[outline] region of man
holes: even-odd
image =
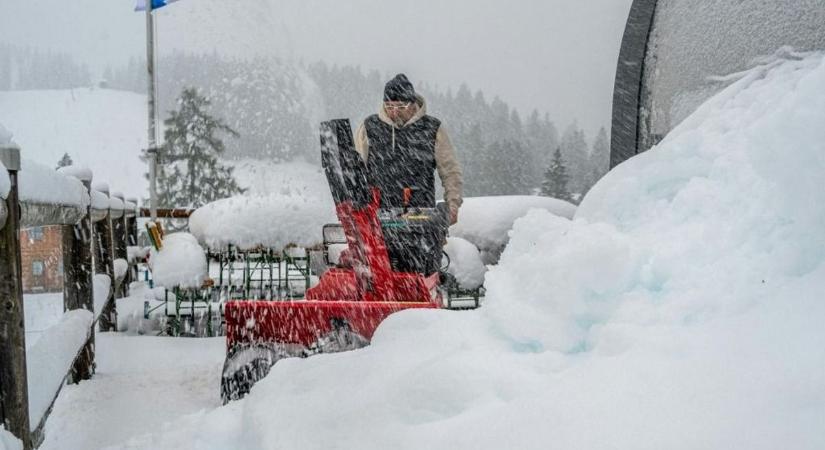
[[[356,149],[366,163],[369,182],[381,191],[382,206],[397,207],[405,206],[416,207],[435,207],[435,170],[439,173],[444,191],[444,199],[449,208],[451,225],[457,222],[459,209],[462,203],[462,173],[449,137],[438,119],[427,115],[425,99],[416,93],[412,84],[404,74],[399,74],[385,84],[383,104],[379,113],[366,118],[356,132],[355,143]],[[404,189],[408,188],[412,195],[405,200]]]

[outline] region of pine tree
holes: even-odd
[[[552,162],[545,172],[544,179],[541,189],[542,194],[551,197],[572,202],[572,197],[567,186],[569,180],[569,176],[561,153],[561,149],[557,148],[554,153]]]
[[[185,88],[178,101],[179,110],[170,112],[170,117],[165,120],[164,144],[159,153],[160,160],[157,174],[158,202],[161,207],[199,207],[207,203],[244,192],[234,179],[233,168],[222,165],[218,159],[225,152],[225,146],[217,133],[225,133],[238,138],[238,133],[218,119],[212,116],[206,111],[210,104],[210,100],[200,95],[195,88]]]
[[[68,153],[64,153],[64,154],[57,164],[57,169],[73,165],[73,161],[69,154]]]

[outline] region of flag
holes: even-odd
[[[157,9],[167,5],[178,0],[152,0],[152,10]],[[146,0],[137,0],[137,5],[136,3],[135,11],[145,11],[146,7]]]

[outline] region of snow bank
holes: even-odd
[[[48,167],[23,158],[21,164],[21,170],[18,175],[19,183],[19,194],[21,200],[75,206],[79,208],[86,208],[90,201],[89,195],[82,183],[76,178],[64,175]]]
[[[170,288],[178,286],[184,288],[198,288],[202,286],[203,281],[207,276],[207,264],[205,252],[198,243],[194,236],[188,233],[179,232],[167,235],[163,240],[163,245],[161,251],[153,251],[150,260],[150,265],[152,272],[152,277],[156,285]]]
[[[306,197],[302,195],[290,195],[274,194],[266,196],[239,196],[214,202],[196,210],[190,218],[189,225],[191,232],[207,247],[217,249],[230,245],[246,249],[260,246],[279,249],[291,244],[303,247],[310,247],[322,242],[322,228],[324,224],[337,222],[334,205],[328,191],[326,197]]]
[[[27,350],[27,365],[29,392],[29,415],[32,428],[36,427],[49,406],[68,372],[73,361],[88,338],[93,320],[93,314],[85,310],[74,310],[65,313],[60,322],[44,331],[36,343]]]
[[[9,432],[5,430],[5,427],[0,423],[0,450],[23,450],[22,442]],[[1,128],[0,132],[2,132]]]
[[[509,239],[508,232],[512,229],[513,223],[516,219],[523,216],[531,209],[537,208],[546,210],[561,217],[572,218],[576,208],[573,204],[553,198],[537,196],[494,196],[492,197],[477,197],[465,198],[459,213],[459,221],[449,229],[450,235],[464,239],[472,243],[481,251],[484,262],[488,264],[495,264]]]
[[[479,251],[473,244],[463,239],[454,237],[449,237],[443,251],[450,257],[450,264],[447,271],[455,277],[462,289],[475,289],[482,285],[487,268],[482,261]]]
[[[499,263],[486,274],[487,306],[473,312],[407,311],[390,316],[378,329],[371,346],[359,351],[280,361],[246,399],[214,411],[177,420],[174,429],[130,441],[119,448],[275,448],[446,449],[450,448],[723,449],[825,449],[825,385],[821,379],[825,364],[825,301],[825,204],[821,200],[821,180],[825,178],[825,55],[815,54],[754,69],[701,107],[655,148],[624,163],[590,190],[573,221],[536,209],[514,223],[512,238]]]

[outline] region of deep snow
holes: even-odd
[[[825,178],[825,90],[825,62],[821,53],[754,69],[704,105],[655,148],[623,164],[602,180],[584,200],[573,222],[537,209],[516,221],[500,263],[487,274],[487,306],[474,312],[408,311],[391,316],[377,329],[372,345],[360,351],[281,361],[246,399],[215,410],[178,419],[173,427],[129,440],[111,448],[275,449],[280,448],[607,448],[693,449],[697,448],[812,449],[825,447],[825,386],[822,381],[825,306],[819,296],[825,289],[825,207],[818,201],[820,180]]]

